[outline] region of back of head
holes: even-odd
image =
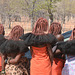
[[[71,35],[69,40],[75,40],[75,27],[72,31]]]
[[[19,40],[20,37],[24,34],[24,30],[21,26],[17,25],[18,26],[13,27],[10,33],[10,35],[9,39],[15,40]]]
[[[4,35],[4,27],[1,23],[0,26],[0,34]]]
[[[36,22],[34,27],[32,33],[36,35],[40,35],[45,34],[44,31],[45,33],[48,29],[48,23],[47,19],[43,18],[39,18]]]
[[[64,41],[64,36],[61,34],[57,34],[59,35],[56,35],[57,40],[60,41]]]
[[[49,33],[53,34],[54,35],[61,34],[61,28],[62,30],[61,24],[57,22],[53,22],[50,26],[50,28],[48,32]]]

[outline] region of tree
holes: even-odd
[[[53,12],[55,12],[56,3],[59,1],[62,1],[60,0],[44,0],[44,1],[41,5],[41,9],[43,9],[47,11],[48,13],[49,19],[50,17],[51,22],[53,22]]]
[[[75,10],[74,12],[75,8],[75,3],[74,5],[75,1],[75,0],[63,0],[57,4],[56,12],[55,12],[57,16],[58,14],[60,19],[61,17],[62,22],[65,24],[66,19],[65,19],[67,16],[67,21],[70,21],[68,20],[72,17],[71,16],[75,14]]]

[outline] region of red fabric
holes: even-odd
[[[65,60],[57,58],[54,58],[53,60],[52,71],[52,75],[63,75],[61,74],[62,72],[62,68],[63,70]]]
[[[2,59],[0,55],[0,71],[2,71],[2,67],[1,62]]]
[[[42,47],[40,48],[36,47],[32,47],[33,51],[32,56],[30,68],[30,75],[51,75],[51,63],[49,57],[47,53],[47,51],[46,47]]]

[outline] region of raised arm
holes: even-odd
[[[10,64],[17,64],[19,61],[22,55],[20,52],[19,54],[17,54],[15,58],[10,60],[9,61]]]

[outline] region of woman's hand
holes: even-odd
[[[18,53],[20,54],[17,54],[15,58],[10,60],[9,63],[12,64],[17,64],[19,61],[22,55],[22,53]]]

